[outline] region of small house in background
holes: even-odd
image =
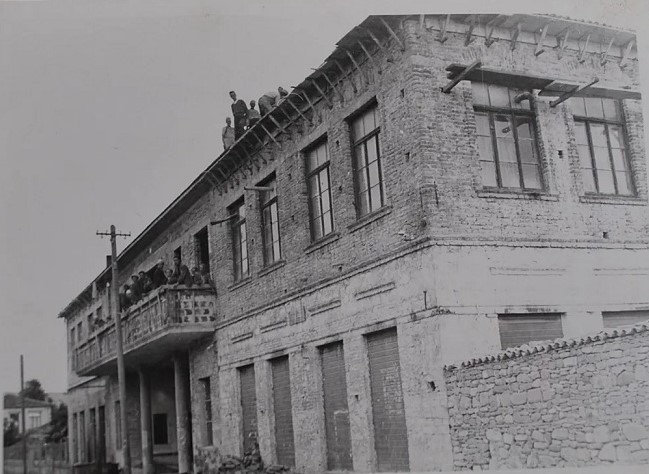
[[[52,407],[50,403],[46,401],[25,398],[25,429],[29,430],[41,427],[51,421]],[[21,400],[19,395],[14,393],[5,393],[3,405],[3,426],[5,420],[16,425],[20,434],[22,432],[21,409]]]

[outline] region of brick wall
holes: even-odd
[[[457,368],[447,367],[444,374],[446,383],[455,469],[585,466],[603,464],[646,464],[649,460],[649,345],[647,341],[648,329],[646,325],[640,331],[614,337],[598,336],[557,345],[543,346],[542,351],[512,350],[516,356],[480,359]]]

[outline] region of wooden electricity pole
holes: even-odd
[[[110,232],[96,232],[97,235],[104,236],[110,236],[111,244],[111,267],[112,271],[111,286],[111,295],[115,328],[118,372],[118,379],[120,399],[120,421],[122,436],[123,460],[124,464],[123,469],[123,474],[131,474],[130,443],[127,428],[127,416],[126,385],[121,321],[122,317],[119,298],[118,273],[117,259],[116,240],[117,236],[127,237],[131,234],[117,233],[114,225],[111,225]]]
[[[23,474],[28,474],[27,463],[27,436],[25,418],[25,414],[24,373],[24,363],[23,356],[21,353],[20,358],[20,379],[21,389],[20,393],[21,407],[21,421],[22,443],[22,452],[23,470]]]

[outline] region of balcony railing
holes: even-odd
[[[140,350],[148,345],[152,345],[158,355],[162,352],[178,349],[195,339],[212,332],[216,318],[215,309],[215,293],[213,289],[204,287],[198,288],[162,287],[146,295],[142,300],[128,309],[122,317],[122,325],[123,347],[125,356]],[[116,361],[116,339],[113,319],[108,319],[103,329],[90,336],[86,342],[74,350],[74,370],[80,375],[99,375]],[[167,336],[174,335],[183,337],[175,337],[171,342]]]

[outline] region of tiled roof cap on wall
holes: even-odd
[[[606,329],[596,334],[575,338],[559,338],[552,341],[547,341],[532,345],[524,345],[504,350],[492,355],[475,358],[465,361],[458,365],[450,364],[444,366],[444,370],[451,372],[459,368],[466,368],[488,363],[493,362],[517,358],[564,348],[586,345],[595,342],[637,334],[638,333],[649,332],[649,320],[640,323],[617,328],[612,328]]]

